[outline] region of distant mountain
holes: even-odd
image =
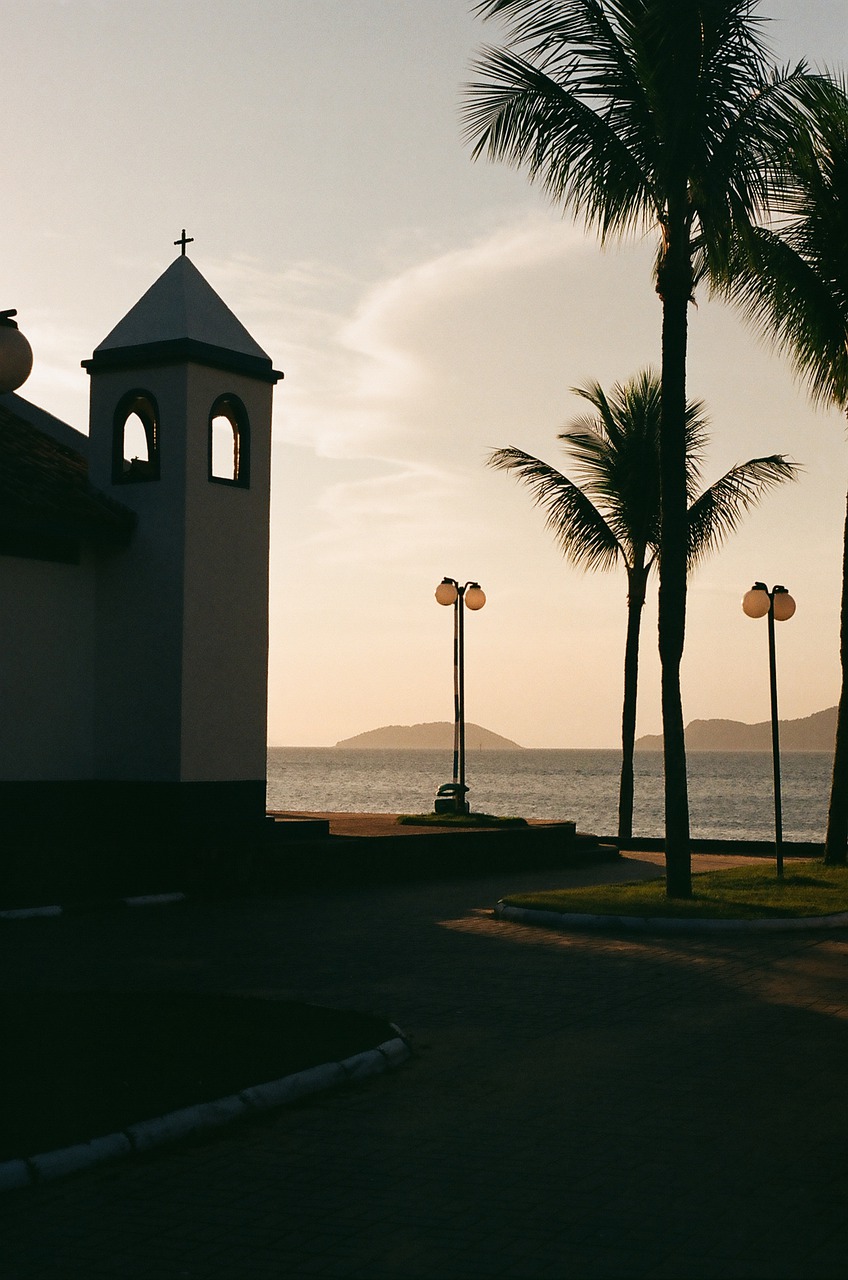
[[[336,747],[345,748],[402,749],[426,749],[453,750],[454,726],[452,722],[431,722],[413,725],[392,725],[368,731],[336,743]],[[470,750],[521,750],[520,745],[515,742],[475,724],[466,722],[465,729],[466,748]]]
[[[725,719],[693,720],[685,728],[685,738],[687,751],[771,751],[771,720],[751,724]],[[812,752],[833,751],[835,739],[837,707],[832,707],[804,718],[779,722],[779,738],[781,751]],[[643,750],[662,750],[662,735],[646,735],[637,739],[635,748]]]

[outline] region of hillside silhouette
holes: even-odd
[[[771,720],[751,724],[727,719],[692,720],[685,728],[686,749],[693,751],[771,751]],[[834,750],[837,708],[832,707],[803,718],[779,721],[779,738],[781,751],[810,752],[825,752]],[[646,735],[636,740],[636,748],[640,750],[662,750],[662,735]]]

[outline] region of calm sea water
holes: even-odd
[[[431,810],[438,785],[451,779],[451,752],[280,748],[270,748],[268,759],[268,808],[314,812],[423,812]],[[611,750],[525,750],[519,751],[477,751],[468,753],[466,775],[471,803],[479,812],[576,821],[578,829],[608,836],[617,830],[619,752]],[[772,839],[774,834],[772,759],[769,753],[691,753],[688,758],[691,830],[694,837],[718,839]],[[825,831],[832,759],[830,753],[787,753],[781,756],[784,838],[790,841],[823,841]],[[637,754],[634,835],[661,836],[663,829],[662,753],[644,752]]]

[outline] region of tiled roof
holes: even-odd
[[[120,541],[127,541],[135,524],[135,514],[89,485],[87,462],[80,454],[38,429],[0,403],[0,528],[24,529],[68,535],[86,535]]]

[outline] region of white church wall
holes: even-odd
[[[94,571],[92,559],[84,554],[81,564],[63,564],[11,556],[0,556],[0,597],[4,601],[3,622],[0,628],[0,705],[2,709],[2,731],[0,735],[0,778],[9,781],[58,781],[90,778],[93,770],[94,600]]]
[[[271,399],[277,375],[269,359],[182,254],[85,362],[91,381],[90,433],[80,444],[88,459],[90,485],[137,515],[129,543],[110,542],[75,566],[0,556],[0,585],[6,605],[0,633],[0,781],[83,784],[49,789],[9,786],[20,820],[51,814],[63,825],[132,823],[154,833],[175,828],[207,838],[245,823],[264,830],[266,760]],[[236,423],[234,440],[249,437],[249,478],[235,465],[232,445],[227,476],[227,425]],[[41,426],[73,446],[79,434],[30,405]],[[210,422],[220,414],[223,445],[210,474]]]

